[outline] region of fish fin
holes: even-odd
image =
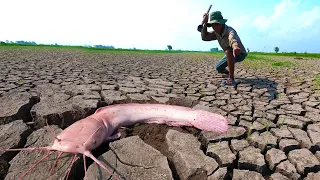
[[[110,176],[111,177],[115,177],[113,178],[119,180],[121,179],[111,171],[114,171],[113,167],[112,170],[111,170],[104,165],[103,163],[93,156],[91,152],[89,151],[85,151],[83,154],[88,157],[90,158],[95,162],[102,168],[107,171]],[[110,178],[108,178],[110,179],[112,178]]]
[[[174,120],[170,120],[170,118],[150,118],[152,119],[148,119],[145,123],[152,124],[165,124],[169,126],[192,126],[189,122],[181,120],[181,121]]]
[[[197,117],[196,119],[191,121],[191,124],[195,127],[201,130],[205,131],[209,131],[213,132],[222,133],[226,132],[228,129],[228,122],[226,118],[218,114],[213,113],[209,113],[205,111],[199,110],[197,110]]]
[[[101,107],[97,109],[94,114],[95,114],[105,108],[107,107]]]
[[[112,135],[107,138],[109,140],[113,140],[117,139],[121,137],[121,132],[116,132],[116,133]]]

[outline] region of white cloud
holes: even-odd
[[[244,15],[240,16],[236,18],[234,18],[227,23],[237,31],[240,31],[247,27],[248,23],[250,23],[251,18],[250,17],[249,15]]]
[[[282,2],[276,5],[273,14],[269,17],[263,16],[259,16],[252,22],[257,28],[271,37],[276,38],[280,38],[283,40],[301,40],[312,37],[320,33],[319,27],[320,25],[320,10],[318,6],[313,7],[311,10],[305,10],[301,12],[301,8],[300,1],[282,0]]]
[[[320,12],[319,7],[316,6],[310,11],[303,12],[302,14],[294,16],[290,18],[288,18],[286,22],[277,30],[270,32],[270,36],[273,37],[279,37],[290,38],[295,37],[296,40],[301,39],[305,39],[314,37],[315,35],[319,35],[320,31]]]
[[[6,7],[1,9],[0,16],[7,18],[2,18],[0,32],[0,40],[21,40],[34,41],[42,43],[77,44],[100,44],[113,45],[116,47],[130,48],[134,47],[139,48],[147,48],[151,49],[158,48],[166,48],[167,44],[175,42],[176,34],[188,33],[191,31],[196,34],[196,25],[200,23],[203,11],[203,7],[199,8],[195,1],[175,0],[149,1],[150,0],[115,0],[111,1],[101,0],[96,0],[92,1],[86,0],[57,0],[53,1],[31,0],[27,1],[23,0],[12,0],[8,1],[0,1],[0,7]]]
[[[302,15],[298,17],[299,18],[295,21],[299,23],[299,22],[303,22],[301,27],[305,28],[308,27],[309,27],[318,20],[320,20],[320,10],[318,6],[316,6],[310,11],[309,11],[302,13]]]
[[[291,13],[292,14],[296,12],[292,11],[300,4],[300,1],[285,0],[281,0],[283,1],[279,4],[278,4],[275,6],[273,14],[269,17],[263,16],[258,16],[253,22],[253,24],[257,26],[262,30],[266,30],[272,26],[276,23],[278,26],[281,21],[282,23],[284,19],[283,18],[285,17],[289,17]]]
[[[299,5],[300,4],[300,0],[296,1],[288,0],[281,0],[283,1],[279,4],[278,4],[275,6],[273,14],[269,17],[263,16],[258,16],[253,22],[253,24],[260,28],[262,30],[266,30],[269,28],[270,28],[275,25],[280,25],[286,20],[284,19],[290,17],[290,15],[294,14],[296,9]]]

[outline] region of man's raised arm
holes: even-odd
[[[203,41],[209,41],[216,40],[217,38],[215,34],[213,33],[215,32],[207,32],[207,25],[208,19],[208,15],[206,12],[203,17],[204,18],[203,23],[203,27],[201,32],[201,36]]]
[[[215,32],[207,32],[207,25],[205,24],[204,23],[203,28],[201,32],[201,36],[203,41],[208,41],[217,40],[217,38],[215,34],[213,33]]]

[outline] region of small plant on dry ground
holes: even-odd
[[[203,83],[201,86],[201,95],[204,96],[205,96],[204,90],[205,86]]]
[[[252,132],[253,126],[252,124],[249,128],[249,130],[248,130],[246,139],[247,143],[248,143]]]
[[[313,81],[313,89],[316,95],[319,96],[320,88],[320,73],[316,75]]]
[[[266,130],[267,134],[266,132],[266,144],[268,144],[268,140],[269,130],[270,124],[266,119],[264,122],[264,126]]]
[[[285,119],[284,119],[281,121],[280,128],[284,125],[285,121]]]
[[[284,97],[284,93],[282,92],[280,93],[279,94],[279,100],[282,100]]]

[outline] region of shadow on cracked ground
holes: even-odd
[[[249,86],[254,87],[260,89],[266,89],[267,91],[271,95],[275,95],[279,93],[277,90],[278,84],[278,83],[274,81],[267,78],[245,78],[239,77],[238,79],[237,77],[238,86]]]

